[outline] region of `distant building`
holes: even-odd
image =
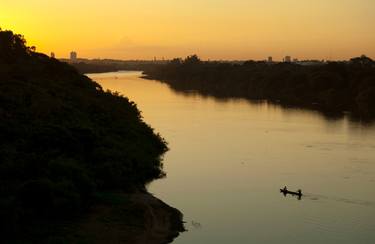
[[[271,63],[273,62],[273,60],[272,56],[269,56],[268,58],[268,62]]]
[[[296,58],[294,58],[293,61],[295,63],[297,63],[299,60]]]
[[[282,60],[285,62],[286,62],[290,63],[292,60],[291,56],[284,56],[286,57]]]
[[[53,52],[51,52],[50,56],[51,58],[55,58],[55,53]]]
[[[76,62],[77,60],[77,53],[74,51],[73,50],[70,54],[70,61],[72,62]]]

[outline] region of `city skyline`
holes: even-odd
[[[299,59],[298,57],[294,57],[290,55],[288,55],[284,56],[279,59],[274,59],[274,57],[273,56],[269,56],[265,57],[262,59],[257,59],[255,60],[250,58],[246,59],[230,60],[229,58],[228,60],[224,59],[212,60],[208,58],[208,59],[205,60],[201,59],[204,61],[246,61],[250,60],[259,61],[263,61],[271,63],[274,62],[294,62],[315,61],[319,62],[336,61],[350,61],[351,58],[362,57],[368,57],[364,54],[353,57],[352,57],[346,60],[340,60],[318,59]],[[92,58],[88,57],[80,57],[77,51],[71,51],[65,56],[57,57],[54,52],[50,52],[50,57],[63,60],[70,60],[71,62],[75,62],[81,60],[106,60],[106,59],[110,60],[113,58],[100,58],[96,57]],[[164,57],[156,57],[156,56],[152,58],[138,59],[114,59],[112,60],[125,61],[135,60],[144,61],[162,61],[160,60],[166,61],[171,60],[175,58],[179,58],[183,59],[187,57],[184,57],[176,57],[168,59]],[[190,55],[186,56],[188,57],[192,55]]]

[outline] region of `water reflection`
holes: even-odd
[[[172,89],[177,93],[185,97],[191,97],[201,99],[213,99],[219,103],[223,103],[241,101],[245,101],[253,105],[266,106],[270,109],[273,107],[278,110],[283,107],[285,113],[297,111],[307,111],[318,115],[322,117],[326,120],[331,122],[338,121],[347,120],[353,123],[359,123],[364,125],[373,126],[375,125],[375,118],[360,118],[357,114],[353,114],[347,111],[340,112],[334,111],[336,112],[320,110],[317,105],[300,107],[302,106],[283,104],[278,101],[259,100],[239,98],[231,97],[217,96],[211,95],[213,94],[199,92],[195,90],[181,90],[174,88],[176,87],[168,86]],[[160,82],[159,80],[154,82]]]
[[[165,155],[164,162],[167,178],[153,182],[148,189],[158,197],[181,210],[184,214],[189,230],[178,238],[174,243],[181,244],[202,243],[206,244],[247,243],[312,243],[371,243],[375,238],[375,130],[375,125],[351,120],[346,114],[339,119],[328,118],[318,112],[293,108],[283,108],[279,105],[260,101],[249,101],[242,99],[218,99],[193,94],[183,94],[170,89],[166,84],[139,78],[140,72],[100,74],[91,76],[106,89],[118,91],[137,103],[146,122],[151,124],[169,143],[170,151]],[[284,185],[300,187],[303,191],[302,201],[287,201],[274,190]],[[196,223],[202,223],[203,228],[195,228]]]

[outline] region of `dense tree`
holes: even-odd
[[[20,35],[16,35],[9,31],[0,31],[0,210],[0,232],[18,231],[24,227],[29,226],[31,221],[45,217],[51,218],[71,215],[90,204],[96,191],[113,190],[129,190],[143,187],[147,182],[163,176],[161,157],[167,149],[165,141],[143,122],[141,115],[135,104],[119,94],[108,91],[103,91],[102,87],[77,71],[69,65],[35,52],[33,48],[27,47],[25,39]]]
[[[184,60],[171,62],[163,66],[151,67],[144,72],[148,77],[166,82],[173,88],[180,91],[189,90],[195,90],[203,94],[219,97],[241,97],[251,99],[265,99],[283,104],[318,109],[328,113],[339,114],[346,110],[352,112],[352,116],[366,119],[375,117],[375,112],[374,108],[375,100],[373,93],[375,89],[375,63],[369,58],[365,56],[354,58],[349,62],[330,62],[317,65],[302,65],[291,63],[274,63],[258,62],[250,60],[241,64],[212,62],[203,62],[194,54]]]

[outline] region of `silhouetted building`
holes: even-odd
[[[74,51],[73,50],[70,54],[70,61],[73,62],[77,61],[77,53]]]
[[[293,60],[294,63],[297,63],[298,61],[297,57],[296,59],[295,57]]]
[[[282,60],[285,62],[286,62],[290,63],[292,60],[291,56],[284,56],[286,57]]]
[[[268,58],[268,62],[271,63],[273,62],[273,60],[272,56],[269,56]]]
[[[50,56],[51,58],[55,58],[55,53],[53,52],[51,52]]]

